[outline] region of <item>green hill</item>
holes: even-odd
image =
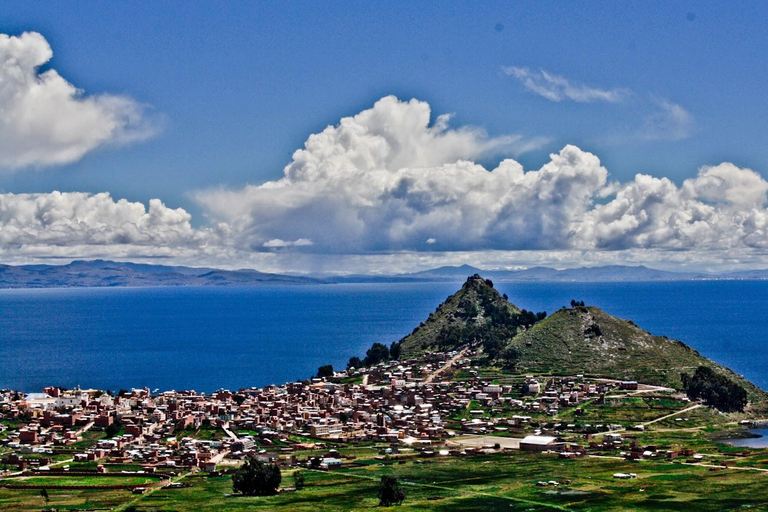
[[[439,305],[435,312],[431,313],[426,321],[417,326],[412,333],[400,341],[400,358],[413,357],[427,350],[451,350],[468,343],[481,342],[490,337],[498,338],[499,345],[511,340],[521,325],[529,325],[535,322],[535,316],[531,313],[520,309],[509,302],[493,288],[493,283],[475,274],[467,279],[460,290]]]
[[[577,307],[563,308],[514,338],[501,352],[499,358],[504,364],[524,373],[583,374],[634,381],[683,389],[682,374],[693,374],[698,367],[704,366],[740,385],[746,390],[750,403],[762,410],[768,405],[768,394],[731,370],[706,358],[684,343],[661,336],[655,336],[640,328],[632,322],[614,317],[595,307]]]
[[[683,389],[682,374],[692,375],[700,367],[706,367],[744,388],[753,409],[768,411],[768,394],[732,371],[708,359],[683,343],[663,336],[654,336],[629,321],[614,317],[595,307],[576,306],[559,310],[547,318],[522,310],[510,303],[493,288],[492,282],[476,275],[469,277],[460,290],[449,298],[409,335],[400,341],[400,358],[415,356],[427,350],[451,350],[467,344],[481,345],[488,356],[488,364],[501,365],[520,373],[572,375],[579,374],[625,380]]]

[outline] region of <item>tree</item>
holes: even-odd
[[[688,397],[692,399],[702,399],[707,405],[712,406],[723,412],[730,412],[743,411],[748,399],[746,390],[736,382],[706,366],[699,366],[692,376],[687,374],[681,374],[681,380]]]
[[[517,347],[510,344],[505,347],[500,353],[499,358],[505,368],[514,368],[520,357],[520,353]]]
[[[297,471],[293,473],[294,487],[297,489],[301,489],[304,487],[305,483],[305,477],[303,472],[301,471]]]
[[[248,459],[245,464],[236,470],[232,477],[233,486],[233,490],[249,496],[264,496],[276,494],[281,481],[281,473],[279,467],[273,464],[266,464],[255,459]]]
[[[401,351],[401,346],[400,342],[393,342],[390,346],[390,358],[395,360],[399,359]]]
[[[352,356],[349,360],[347,364],[347,369],[355,368],[359,368],[363,367],[363,363],[361,359],[356,356]]]
[[[378,496],[380,501],[379,506],[383,506],[400,505],[404,500],[406,496],[399,483],[398,479],[395,477],[386,475],[381,477],[378,493]]]
[[[329,377],[333,377],[334,373],[333,366],[331,365],[323,365],[318,368],[317,375],[318,378]]]
[[[118,434],[121,429],[122,423],[117,418],[112,424],[108,425],[105,429],[105,434],[107,438],[111,438]]]
[[[388,347],[381,343],[374,343],[370,349],[366,352],[366,356],[363,362],[364,362],[365,366],[372,366],[377,364],[380,362],[389,360],[390,356],[390,352]]]

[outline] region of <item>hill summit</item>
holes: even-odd
[[[508,301],[506,295],[502,296],[494,288],[492,282],[476,274],[469,277],[459,291],[449,297],[423,322],[409,335],[400,341],[400,355],[407,358],[427,350],[451,350],[466,344],[483,344],[493,355],[514,337],[520,329],[524,329],[547,316],[544,312],[536,314],[520,309]]]

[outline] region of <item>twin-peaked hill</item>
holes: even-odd
[[[545,319],[543,314],[534,315],[511,304],[493,288],[492,282],[475,275],[467,280],[459,291],[450,297],[408,336],[400,341],[400,358],[406,358],[430,349],[450,350],[466,344],[481,344],[488,357],[488,364],[504,366],[522,373],[568,375],[580,374],[626,380],[634,380],[644,383],[683,389],[682,374],[692,375],[700,367],[710,368],[716,374],[743,388],[753,409],[768,410],[768,394],[732,371],[706,358],[680,341],[650,334],[629,321],[614,317],[597,308],[580,305],[561,309]]]

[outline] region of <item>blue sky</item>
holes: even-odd
[[[44,36],[54,55],[39,71],[53,69],[87,96],[124,95],[142,107],[141,116],[153,129],[128,141],[100,143],[77,158],[52,164],[7,165],[0,172],[0,192],[12,194],[63,192],[109,192],[112,198],[147,204],[154,198],[190,214],[192,230],[231,220],[198,195],[208,189],[238,190],[282,178],[284,168],[310,135],[372,107],[378,99],[392,94],[404,101],[415,98],[429,104],[433,116],[454,112],[450,127],[481,126],[491,138],[517,133],[532,145],[493,151],[473,151],[461,155],[491,170],[505,157],[514,157],[527,171],[541,168],[568,143],[597,156],[609,174],[605,182],[629,184],[638,172],[669,179],[678,186],[697,175],[700,167],[728,162],[764,176],[768,173],[767,112],[768,47],[765,34],[768,6],[760,2],[704,2],[644,3],[615,2],[447,3],[310,3],[200,2],[60,3],[11,1],[3,3],[0,32],[15,37],[32,30]],[[530,245],[483,236],[469,244],[441,247],[448,254],[441,261],[468,260],[467,251],[584,251],[585,246]],[[734,259],[732,244],[712,257],[713,246],[692,248],[686,265],[761,265],[763,244],[752,242]],[[311,240],[295,257],[308,261],[333,252],[296,227],[287,238],[250,226],[261,238],[244,243],[244,247],[263,247],[270,240]],[[388,240],[349,244],[348,254],[372,255],[379,261],[393,251],[423,252],[393,235]],[[652,237],[631,243],[613,240],[589,247],[610,250],[680,251],[676,244],[656,245]],[[259,249],[261,259],[235,258],[222,264],[282,267],[275,252]],[[44,250],[25,254],[5,248],[4,257],[12,261],[45,257]],[[581,91],[616,92],[620,100],[586,100]],[[547,97],[525,86],[523,71],[556,96]],[[498,255],[484,261],[519,263],[527,258]],[[580,257],[551,253],[551,261],[572,264]],[[602,192],[589,199],[596,204],[612,200]],[[411,264],[417,267],[431,263],[417,254]],[[151,251],[128,252],[122,256],[150,257]],[[86,243],[68,254],[87,256]],[[547,262],[546,252],[529,261]],[[643,262],[643,256],[633,255],[627,262]],[[623,261],[612,251],[606,261]],[[563,82],[576,94],[564,93]]]

